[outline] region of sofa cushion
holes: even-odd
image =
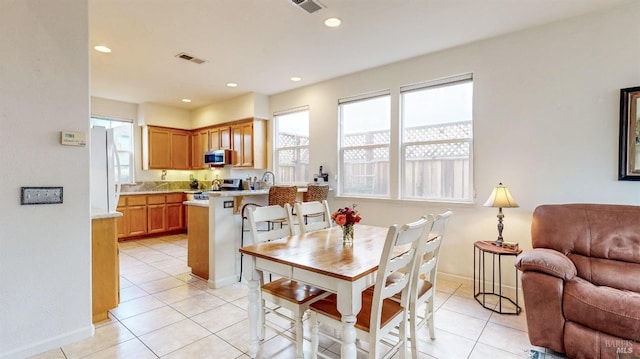
[[[611,335],[636,341],[640,341],[640,297],[639,293],[602,286],[596,286],[580,277],[576,277],[565,283],[563,298],[563,308],[565,319],[602,332]]]
[[[574,263],[577,270],[578,276],[592,283],[597,286],[606,286],[618,289],[640,292],[640,264],[614,260],[594,257],[589,257],[577,254],[570,254],[568,258]]]
[[[633,263],[640,263],[640,206],[592,204],[564,204],[562,205],[542,205],[535,208],[531,231],[532,237],[532,244],[534,248],[552,248],[566,255],[573,253],[580,255]]]

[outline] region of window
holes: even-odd
[[[274,128],[275,140],[275,170],[278,183],[300,183],[309,181],[309,109],[297,110],[274,114],[275,130]]]
[[[392,108],[392,95],[390,90],[339,100],[339,172],[338,195],[349,196],[415,200],[472,202],[472,132],[473,79],[470,73],[429,82],[401,87],[397,107]]]
[[[343,99],[339,101],[340,125],[340,170],[340,194],[373,197],[389,197],[390,189],[390,170],[389,166],[390,134],[390,96],[388,91],[378,94],[352,99]]]
[[[117,149],[118,157],[120,162],[121,180],[121,184],[134,183],[134,179],[133,158],[134,154],[133,135],[133,123],[126,121],[108,119],[98,118],[91,118],[91,126],[99,126],[113,129],[114,141]]]
[[[416,199],[454,201],[468,201],[472,199],[471,161],[472,149],[472,105],[473,85],[471,74],[452,78],[427,84],[401,88],[401,121],[402,125],[401,154],[401,178],[402,198],[407,199]]]

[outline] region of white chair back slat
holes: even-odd
[[[375,286],[372,307],[371,326],[375,325],[379,328],[381,324],[381,315],[383,300],[391,297],[398,293],[402,292],[402,305],[407,309],[413,267],[414,269],[417,253],[421,253],[426,243],[425,239],[431,228],[432,223],[425,215],[417,221],[399,227],[396,225],[391,226],[388,231],[381,259]],[[405,251],[400,255],[394,257],[393,254],[398,247]],[[409,250],[405,247],[410,244]],[[389,276],[393,276],[391,281]]]
[[[323,200],[322,202],[318,201],[308,202],[299,202],[295,204],[295,211],[297,216],[301,234],[331,227],[331,216],[327,200]],[[307,217],[311,215],[314,217]]]
[[[248,214],[248,218],[253,240],[253,244],[256,244],[272,240],[290,236],[294,234],[294,229],[292,225],[291,205],[285,203],[284,207],[277,205],[250,208]],[[263,222],[273,226],[274,228],[270,230],[258,230],[258,224]]]
[[[419,294],[416,290],[420,285],[420,282],[426,280],[432,284],[432,290],[435,290],[435,281],[437,273],[437,269],[439,258],[439,254],[445,230],[448,223],[449,219],[453,213],[450,209],[443,213],[436,215],[428,215],[429,218],[432,223],[431,228],[426,237],[426,242],[422,248],[422,252],[417,255],[421,259],[415,262],[415,266],[413,274],[411,288],[415,290],[411,293],[412,300],[419,301],[422,299],[417,297]],[[423,293],[422,297],[426,296],[431,291]]]

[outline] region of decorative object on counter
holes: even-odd
[[[324,166],[320,165],[318,174],[315,176],[314,177],[314,182],[327,182],[328,184],[329,178],[328,179],[329,174],[328,173],[324,173],[323,171],[323,167]]]
[[[331,216],[333,221],[342,228],[343,234],[343,244],[352,244],[354,236],[354,225],[360,222],[362,218],[356,209],[356,204],[353,204],[351,208],[349,207],[340,208],[334,212]]]
[[[219,191],[220,189],[220,180],[217,178],[212,181],[211,190],[215,191]]]
[[[199,187],[199,182],[197,178],[192,178],[190,182],[190,188],[193,189],[198,189]]]
[[[500,209],[497,216],[498,220],[498,237],[494,244],[499,247],[502,246],[503,241],[502,232],[504,227],[503,222],[504,215],[501,208],[515,208],[519,207],[511,195],[507,187],[500,183],[493,190],[488,200],[484,204],[484,206],[489,207],[496,207]]]

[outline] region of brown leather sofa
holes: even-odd
[[[640,358],[640,206],[589,204],[541,205],[534,210],[531,232],[533,249],[522,253],[516,259],[516,267],[521,271],[529,338],[532,345],[548,348],[574,358]]]

